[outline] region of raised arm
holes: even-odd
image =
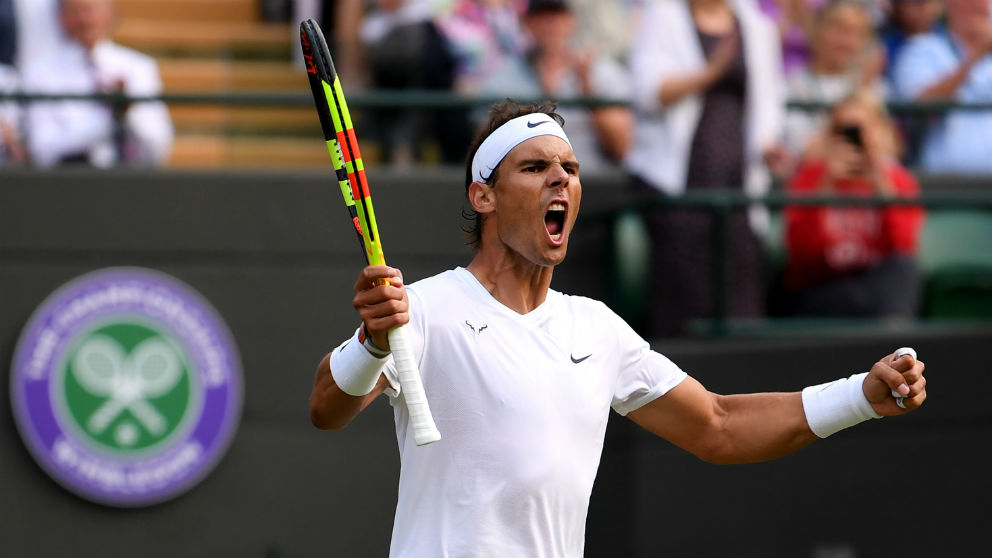
[[[709,392],[691,376],[665,395],[627,415],[637,424],[711,463],[722,464],[757,462],[787,455],[830,433],[823,431],[823,413],[814,415],[804,406],[803,393],[761,393],[723,396]],[[840,383],[860,380],[860,395],[875,413],[882,416],[903,414],[919,407],[926,397],[923,363],[906,355],[893,362],[893,353],[877,362],[866,376],[857,376],[822,386],[841,390],[848,389]],[[906,394],[905,409],[898,407],[889,389]],[[853,424],[866,417],[832,417]],[[822,391],[821,385],[810,389],[814,398]],[[809,416],[815,416],[816,425],[812,428]]]
[[[363,326],[355,336],[323,358],[318,366],[309,403],[311,422],[318,428],[328,430],[341,430],[389,386],[388,381],[382,371],[389,358],[388,330],[409,322],[409,303],[399,270],[385,266],[369,266],[363,269],[356,282],[353,305],[361,317]],[[382,279],[389,280],[389,285],[378,285]]]
[[[930,101],[952,99],[955,97],[957,91],[966,81],[975,65],[985,53],[976,53],[963,59],[960,64],[954,71],[942,77],[920,91],[916,97],[916,100],[923,101]]]
[[[675,103],[688,96],[700,94],[712,87],[726,72],[734,61],[739,49],[738,44],[739,38],[738,33],[735,32],[723,38],[707,60],[705,66],[698,70],[667,78],[662,84],[657,93],[659,101],[662,106],[667,106]]]
[[[940,49],[937,45],[946,45],[945,39],[926,41],[911,41],[895,62],[893,81],[894,89],[902,98],[921,101],[947,100],[955,98],[959,89],[968,79],[976,63],[992,52],[992,26],[988,26],[982,35],[971,47],[958,54],[957,51]]]

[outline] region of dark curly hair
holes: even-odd
[[[490,108],[487,123],[480,128],[470,146],[466,161],[466,169],[465,190],[467,199],[470,185],[473,181],[472,172],[472,161],[482,142],[501,126],[512,119],[529,114],[538,113],[545,113],[553,119],[560,125],[564,127],[564,119],[556,112],[557,104],[549,100],[534,104],[526,104],[522,105],[509,98],[504,101],[496,103]],[[481,241],[481,234],[482,216],[469,206],[462,211],[462,216],[469,222],[462,228],[467,236],[467,243],[474,248],[478,248]],[[495,185],[498,178],[499,164],[486,182],[490,186]]]

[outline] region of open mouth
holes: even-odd
[[[546,228],[551,239],[556,243],[562,241],[567,207],[563,202],[553,202],[546,213],[544,220]]]

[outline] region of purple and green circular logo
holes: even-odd
[[[163,273],[141,268],[109,268],[73,279],[47,298],[31,317],[16,346],[11,377],[11,393],[15,419],[25,443],[39,464],[61,485],[83,497],[104,504],[126,507],[149,505],[175,497],[195,485],[218,463],[234,435],[240,416],[242,389],[240,362],[234,341],[220,316],[205,299],[187,285]]]

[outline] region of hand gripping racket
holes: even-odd
[[[353,224],[361,242],[366,261],[370,265],[386,265],[378,232],[367,179],[357,140],[342,88],[322,32],[314,20],[308,19],[301,23],[300,38],[310,84],[325,139],[338,183]],[[413,351],[403,327],[396,327],[389,332],[390,347],[409,414],[416,444],[421,446],[441,439],[430,411]]]

